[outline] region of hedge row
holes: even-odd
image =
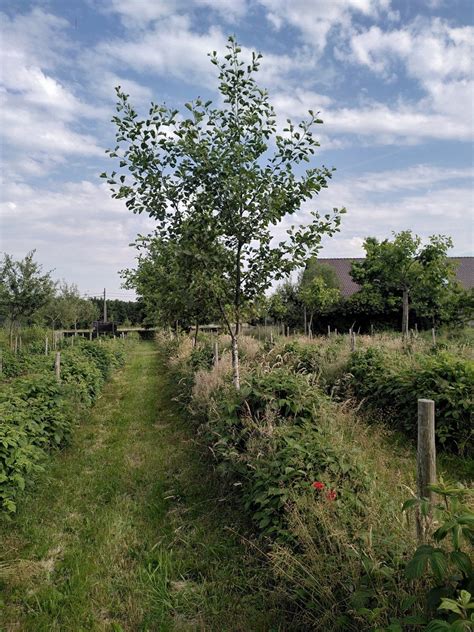
[[[383,412],[391,426],[404,432],[415,441],[417,433],[417,398],[426,398],[435,400],[436,420],[436,435],[439,447],[462,454],[472,453],[474,385],[474,361],[457,357],[446,351],[431,354],[423,354],[404,360],[375,347],[352,354],[347,368],[349,375],[349,387],[356,396],[364,399],[366,405]]]
[[[69,441],[73,427],[82,409],[93,404],[111,371],[123,363],[124,354],[118,342],[100,344],[82,340],[74,346],[61,351],[61,383],[56,382],[54,368],[54,356],[29,353],[15,355],[3,352],[3,377],[7,377],[0,386],[0,510],[11,512],[16,511],[16,499],[19,491],[23,490],[34,473],[42,469],[41,463],[49,450],[64,446]]]

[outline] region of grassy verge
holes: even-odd
[[[52,459],[51,465],[39,480],[33,495],[24,499],[15,518],[0,523],[2,549],[0,564],[1,613],[0,629],[5,631],[104,630],[156,631],[195,630],[282,630],[283,612],[279,612],[265,586],[264,568],[236,534],[246,529],[225,490],[221,489],[200,459],[200,453],[192,441],[191,432],[170,399],[170,387],[152,344],[143,343],[109,384],[93,410],[76,431],[72,446]]]

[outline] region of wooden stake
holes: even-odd
[[[273,345],[273,332],[271,329],[270,334],[270,344]]]
[[[48,353],[48,335],[46,335],[45,338],[45,354],[47,357]]]
[[[354,352],[356,348],[356,336],[355,332],[352,331],[351,333],[350,340],[351,352]]]
[[[432,336],[433,347],[434,346],[436,346],[436,334],[434,326],[431,330]]]
[[[371,324],[371,335],[373,338],[374,334],[374,326],[375,325]]]
[[[418,399],[418,432],[417,455],[417,490],[419,499],[426,498],[432,504],[435,499],[435,494],[429,488],[430,485],[436,484],[436,458],[435,435],[435,404],[433,400],[425,399]],[[419,510],[417,518],[417,533],[420,541],[424,541],[427,524],[431,518],[430,511],[427,516],[422,516]]]
[[[60,376],[61,368],[61,354],[58,350],[58,352],[56,352],[55,361],[55,372],[57,381],[60,382],[61,380]]]
[[[327,334],[329,338],[331,334],[331,329],[330,325],[327,326],[327,331],[328,333]]]

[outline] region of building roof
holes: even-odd
[[[349,297],[359,290],[359,285],[353,281],[350,274],[352,262],[364,261],[364,258],[318,258],[318,262],[330,265],[334,270],[339,280],[341,293],[345,297]],[[448,259],[456,264],[456,278],[465,289],[470,289],[474,287],[474,257],[449,257]]]

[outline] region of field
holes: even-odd
[[[44,355],[43,334],[33,334],[21,354],[3,352],[2,437],[15,437],[2,454],[4,511],[0,526],[3,549],[0,570],[3,611],[2,630],[51,630],[419,630],[437,613],[425,604],[434,585],[455,591],[468,586],[472,573],[469,561],[472,522],[461,523],[469,511],[472,476],[471,415],[473,375],[472,344],[468,333],[439,337],[435,349],[429,336],[404,343],[396,335],[356,336],[355,349],[348,336],[309,338],[268,336],[241,336],[242,386],[240,393],[233,388],[229,337],[200,334],[196,345],[191,336],[159,334],[156,343],[118,340],[63,342],[61,383],[55,378],[54,354]],[[416,499],[416,399],[430,397],[436,402],[439,491],[446,501],[444,513],[437,509],[424,545],[435,544],[438,565],[413,571],[418,543],[414,508],[401,509]],[[448,523],[454,520],[459,529],[457,546]],[[447,525],[444,537],[437,541],[436,529]]]

